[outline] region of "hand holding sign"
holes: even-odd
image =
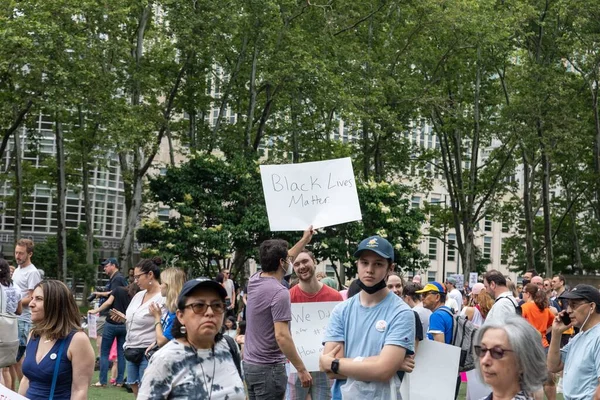
[[[307,225],[312,225],[316,228],[324,227],[362,219],[354,175],[350,158],[296,164],[274,165],[264,165],[260,167],[262,183],[271,231],[283,231],[304,230]]]

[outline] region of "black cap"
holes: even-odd
[[[185,283],[178,297],[178,303],[196,289],[201,287],[208,288],[216,290],[220,297],[224,300],[228,295],[226,290],[221,284],[214,280],[204,277],[194,279],[190,280]]]
[[[119,263],[117,259],[115,258],[108,258],[100,265],[105,266],[109,264],[113,264],[118,267],[119,267]]]
[[[581,284],[576,286],[570,291],[565,291],[558,297],[560,298],[569,300],[570,299],[577,300],[582,299],[591,302],[595,303],[600,307],[600,291],[591,285]]]

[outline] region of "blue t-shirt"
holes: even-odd
[[[171,331],[173,323],[176,317],[176,313],[174,312],[168,312],[163,318],[162,322],[163,334],[165,338],[169,340],[173,340],[173,336]]]
[[[405,348],[408,353],[414,353],[415,324],[413,312],[407,304],[391,291],[379,304],[371,307],[365,307],[360,302],[360,294],[352,297],[336,306],[332,312],[323,342],[344,342],[346,358],[378,356],[385,345],[395,345]],[[340,388],[346,381],[337,379],[332,387],[332,400],[341,400]]]
[[[598,386],[598,380],[600,376],[600,323],[584,332],[581,332],[571,339],[567,345],[561,351],[561,359],[564,364],[563,373],[563,391],[565,400],[577,400],[592,399]]]
[[[429,340],[434,340],[433,333],[444,333],[445,343],[450,344],[452,343],[453,325],[453,317],[452,312],[450,308],[446,306],[441,306],[432,313],[429,320],[429,327],[427,332],[427,336]]]

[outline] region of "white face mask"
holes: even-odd
[[[285,270],[285,275],[286,277],[292,275],[293,271],[293,265],[291,261],[288,261],[288,267],[286,271]]]

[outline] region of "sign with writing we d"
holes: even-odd
[[[264,165],[260,166],[262,183],[271,231],[302,231],[312,224],[314,229],[362,219],[354,175],[350,158],[294,164],[274,165]]]

